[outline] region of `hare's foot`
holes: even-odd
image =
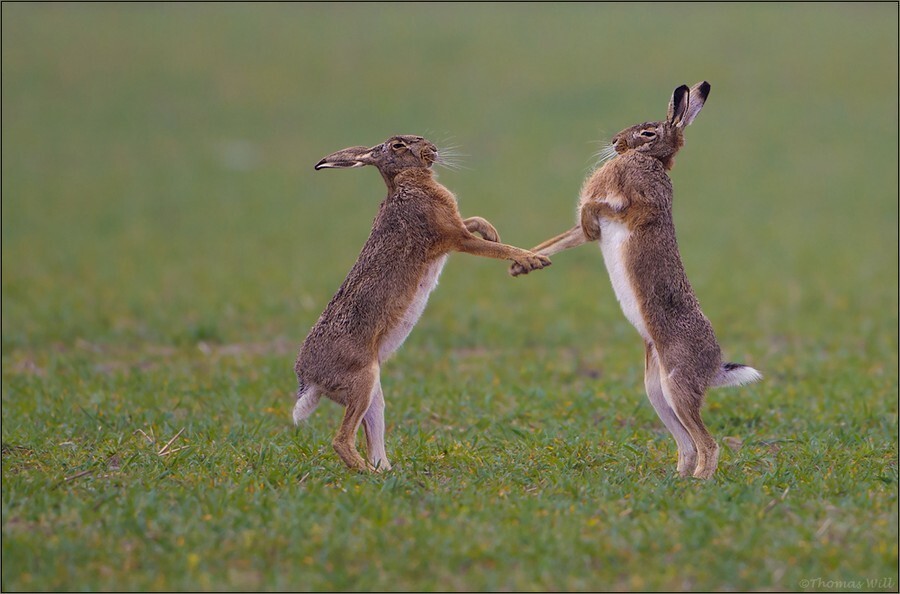
[[[350,469],[362,472],[369,470],[369,466],[367,466],[366,462],[359,454],[356,450],[354,445],[335,439],[332,444],[334,449],[343,461]]]
[[[392,466],[387,459],[380,459],[376,460],[369,460],[369,468],[372,472],[379,473],[390,471],[392,468]]]
[[[372,389],[371,401],[362,421],[367,443],[367,455],[370,469],[375,472],[384,472],[391,469],[391,465],[388,460],[385,449],[384,404],[384,399],[380,381],[376,381]]]
[[[334,446],[334,450],[351,470],[356,470],[363,473],[369,469],[365,462],[355,448],[341,441],[336,440],[330,445]]]
[[[655,346],[652,342],[646,342],[645,347],[645,386],[649,400],[666,427],[674,438],[677,444],[678,457],[677,470],[681,477],[690,477],[694,470],[697,462],[697,453],[691,436],[667,401],[663,384],[659,360],[659,355]]]
[[[671,406],[680,424],[688,434],[696,452],[696,465],[693,470],[693,477],[707,479],[713,475],[716,469],[718,457],[718,445],[703,423],[700,412],[704,393],[699,389],[687,387],[688,381],[676,374],[665,374],[665,370],[660,368],[664,375],[660,374],[661,386],[666,396],[666,400]],[[679,457],[679,471],[689,471],[690,458],[685,455],[684,465]],[[679,453],[689,451],[685,443],[679,443]]]
[[[681,477],[688,477],[692,475],[697,465],[697,454],[693,449],[688,451],[683,451],[679,450],[678,455],[677,471]]]
[[[378,364],[374,362],[372,366],[343,379],[348,387],[344,396],[346,404],[345,413],[337,433],[332,442],[333,448],[349,468],[359,471],[365,471],[369,469],[365,461],[356,450],[356,435],[366,413],[369,409],[374,395],[380,393],[379,370]]]
[[[698,455],[697,465],[693,473],[693,477],[701,479],[708,479],[713,476],[717,468],[719,450],[718,445],[713,442],[712,448],[705,451]]]
[[[347,444],[339,443],[336,441],[332,443],[335,450],[349,469],[359,472],[365,472],[380,473],[390,471],[392,466],[386,459],[368,460],[363,459],[354,447],[347,448]]]

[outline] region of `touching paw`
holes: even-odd
[[[539,254],[535,254],[538,264],[534,269],[541,269],[550,266],[552,263],[549,257]]]
[[[542,269],[552,264],[548,257],[538,254],[531,254],[516,260],[510,268],[510,274],[513,276],[517,276],[521,274],[527,274],[529,271]]]
[[[520,264],[518,262],[514,262],[514,263],[510,265],[509,274],[514,277],[526,274],[530,271],[524,267]]]

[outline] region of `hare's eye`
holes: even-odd
[[[645,131],[640,132],[640,136],[647,138],[652,138],[656,136],[656,133],[652,131],[648,130],[643,130]]]
[[[396,142],[398,143],[394,143],[392,146],[393,149],[397,150],[401,149],[405,147],[406,146],[402,143]]]

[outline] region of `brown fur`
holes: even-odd
[[[683,144],[683,127],[691,123],[701,109],[709,91],[709,84],[704,82],[689,90],[685,85],[675,90],[665,121],[644,123],[627,128],[614,137],[611,144],[618,155],[595,171],[586,181],[581,191],[580,224],[534,248],[536,252],[547,255],[603,238],[603,226],[617,223],[628,232],[622,243],[606,249],[620,255],[626,277],[618,281],[629,288],[624,297],[636,297],[639,322],[646,330],[645,386],[655,409],[678,442],[679,456],[678,471],[683,475],[691,474],[699,478],[710,478],[717,466],[718,447],[703,423],[700,413],[705,391],[713,385],[725,385],[749,381],[756,371],[737,364],[723,365],[719,346],[710,323],[703,313],[685,273],[678,249],[672,215],[672,184],[666,172],[673,166],[675,156]],[[510,272],[514,275],[528,272],[513,265]],[[742,370],[743,376],[731,375],[735,369]]]
[[[320,161],[316,168],[342,168],[372,165],[378,167],[388,188],[388,196],[381,204],[370,234],[350,272],[313,327],[302,346],[295,367],[300,385],[294,421],[304,418],[313,410],[320,392],[348,408],[333,445],[348,467],[363,470],[368,467],[355,449],[356,432],[362,421],[369,444],[369,468],[390,469],[383,451],[383,406],[379,377],[384,348],[397,349],[405,336],[395,345],[385,345],[385,341],[396,341],[406,324],[411,328],[408,313],[433,266],[441,266],[440,258],[453,251],[511,260],[528,271],[550,265],[549,259],[499,242],[497,231],[487,220],[478,217],[462,220],[453,194],[435,180],[430,167],[439,157],[437,149],[422,137],[396,136],[375,147],[353,147],[333,154]],[[380,451],[372,452],[378,422],[381,426]],[[369,415],[370,404],[376,408]]]

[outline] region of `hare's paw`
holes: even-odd
[[[476,230],[481,234],[481,235],[484,240],[497,243],[500,242],[500,238],[499,234],[495,228],[488,223],[486,225]]]
[[[359,454],[356,450],[352,442],[346,442],[341,440],[335,439],[332,443],[334,449],[349,469],[361,472],[371,471],[365,460]]]
[[[509,272],[510,276],[516,277],[521,275],[528,274],[529,270],[528,270],[523,266],[517,262],[510,265]]]
[[[517,265],[523,269],[523,274],[534,270],[538,270],[548,266],[552,263],[548,257],[538,254],[530,254],[516,260],[514,266]]]
[[[693,477],[700,479],[707,480],[711,478],[715,472],[716,468],[706,466],[702,467],[698,466],[693,473]]]
[[[601,230],[599,222],[599,217],[590,215],[590,212],[582,212],[581,225],[584,236],[590,241],[596,241],[600,239],[601,234]]]
[[[552,263],[549,257],[539,254],[535,254],[538,261],[538,265],[534,269],[541,269],[550,266]]]
[[[391,464],[386,460],[378,460],[373,462],[369,460],[369,468],[371,472],[376,473],[382,473],[390,471],[392,468]]]
[[[679,449],[678,456],[677,471],[680,476],[684,478],[691,476],[696,468],[697,464],[697,456],[696,452],[692,450],[686,451]]]
[[[719,448],[717,444],[713,443],[713,447],[703,452],[698,454],[698,458],[696,467],[693,472],[693,477],[701,479],[710,479],[714,474],[717,468],[719,453]]]
[[[500,242],[500,237],[498,232],[494,226],[488,221],[480,217],[470,217],[463,222],[467,230],[471,233],[477,233],[481,235],[484,240],[492,242]]]

